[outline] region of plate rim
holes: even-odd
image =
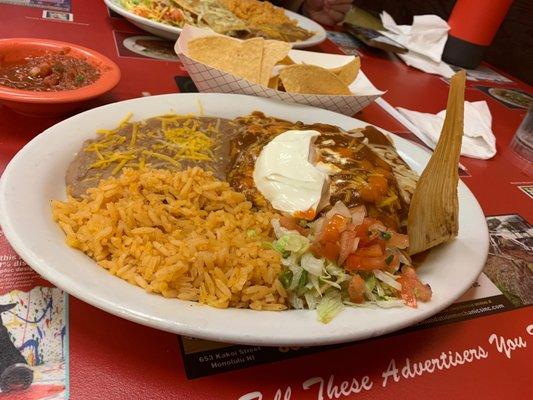
[[[11,217],[7,212],[5,198],[6,188],[13,170],[24,156],[49,135],[53,135],[57,125],[76,118],[81,114],[95,113],[104,109],[113,109],[116,105],[131,102],[141,102],[151,99],[171,98],[177,96],[195,98],[207,96],[220,97],[230,97],[251,98],[262,103],[275,102],[285,107],[300,108],[311,111],[315,109],[332,115],[341,115],[330,111],[319,109],[315,107],[289,104],[274,100],[235,94],[213,94],[189,93],[187,94],[170,94],[125,100],[121,102],[104,105],[73,116],[47,129],[27,143],[12,159],[6,167],[0,179],[0,221],[5,237],[16,252],[28,265],[42,276],[64,291],[85,302],[114,315],[151,327],[169,332],[211,340],[254,345],[268,345],[272,346],[287,345],[321,345],[348,342],[378,336],[410,326],[441,311],[455,301],[459,297],[450,297],[438,307],[423,311],[419,308],[413,317],[404,319],[383,329],[378,332],[374,331],[356,334],[352,332],[309,339],[303,339],[289,335],[281,336],[276,338],[243,334],[228,333],[215,329],[196,328],[178,321],[157,321],[157,317],[133,310],[119,307],[112,301],[101,296],[94,295],[83,290],[83,284],[79,285],[69,276],[59,272],[45,262],[41,264],[38,256],[30,249],[24,246],[24,241],[11,221]],[[486,222],[482,227],[485,232],[480,232],[480,236],[484,239],[481,244],[484,248],[483,259],[475,273],[467,280],[463,282],[464,289],[461,293],[465,292],[477,278],[482,270],[488,254],[489,238]],[[476,210],[485,222],[484,214],[476,198],[461,180],[459,185],[475,202]],[[412,142],[391,133],[393,139],[414,146]],[[289,310],[282,313],[305,313],[314,312],[313,310]],[[266,311],[243,310],[252,313],[273,313]],[[190,306],[209,307],[195,303]],[[363,122],[354,118],[349,118],[356,121]]]
[[[104,2],[110,9],[128,20],[132,20],[142,25],[147,25],[152,28],[176,35],[175,40],[180,35],[183,29],[159,22],[134,14],[120,5],[117,0],[104,0]],[[327,37],[326,30],[318,23],[305,16],[286,9],[284,9],[286,15],[291,18],[295,19],[299,22],[304,21],[313,27],[312,30],[316,33],[311,37],[305,41],[293,42],[289,42],[293,48],[305,48],[315,46],[325,41]],[[156,36],[154,33],[148,32],[149,33]]]

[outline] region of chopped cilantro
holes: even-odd
[[[303,270],[298,283],[298,289],[302,289],[308,282],[308,272],[307,270]]]
[[[390,265],[393,260],[394,256],[392,254],[390,255],[385,259],[385,263],[388,265]]]
[[[386,240],[390,240],[392,236],[390,232],[385,231],[381,231],[380,233],[381,239]]]
[[[280,282],[283,286],[284,288],[288,288],[289,287],[293,277],[293,274],[291,270],[287,270],[279,274],[278,278]]]

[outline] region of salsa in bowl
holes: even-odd
[[[97,97],[110,90],[120,81],[120,71],[117,65],[106,57],[92,50],[76,45],[58,41],[35,39],[16,38],[0,40],[0,103],[18,112],[36,116],[54,116],[66,113],[82,105],[85,101]]]

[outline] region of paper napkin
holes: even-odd
[[[442,53],[447,40],[449,27],[446,21],[435,15],[426,15],[414,16],[413,25],[397,25],[391,16],[385,12],[380,15],[383,26],[388,30],[380,32],[384,35],[401,44],[410,51],[404,54],[397,54],[406,64],[425,72],[440,75],[449,79],[454,73],[453,69],[441,60]]]
[[[464,133],[461,151],[461,155],[474,158],[483,159],[491,159],[496,153],[496,139],[491,129],[492,117],[486,101],[471,102],[465,101],[464,110]],[[437,144],[444,121],[446,110],[441,111],[437,114],[424,113],[408,110],[404,108],[398,107],[398,111],[403,115],[433,141]]]

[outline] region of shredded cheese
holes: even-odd
[[[141,122],[129,122],[133,114],[129,113],[119,124],[117,128],[111,130],[105,129],[98,130],[98,133],[104,136],[101,140],[93,142],[84,147],[83,151],[95,154],[95,159],[89,167],[99,169],[113,166],[111,174],[116,176],[125,166],[142,168],[152,160],[163,161],[180,169],[180,161],[186,160],[195,161],[214,161],[214,151],[216,144],[216,138],[219,132],[220,119],[208,124],[204,124],[194,117],[174,114],[168,114],[155,117],[161,124],[160,128]]]
[[[132,147],[135,146],[137,137],[138,129],[138,124],[136,123],[134,123],[132,128],[132,132],[131,136],[130,145],[128,146]]]
[[[129,121],[133,115],[133,113],[129,112],[119,123],[119,128],[121,128],[125,126]]]

